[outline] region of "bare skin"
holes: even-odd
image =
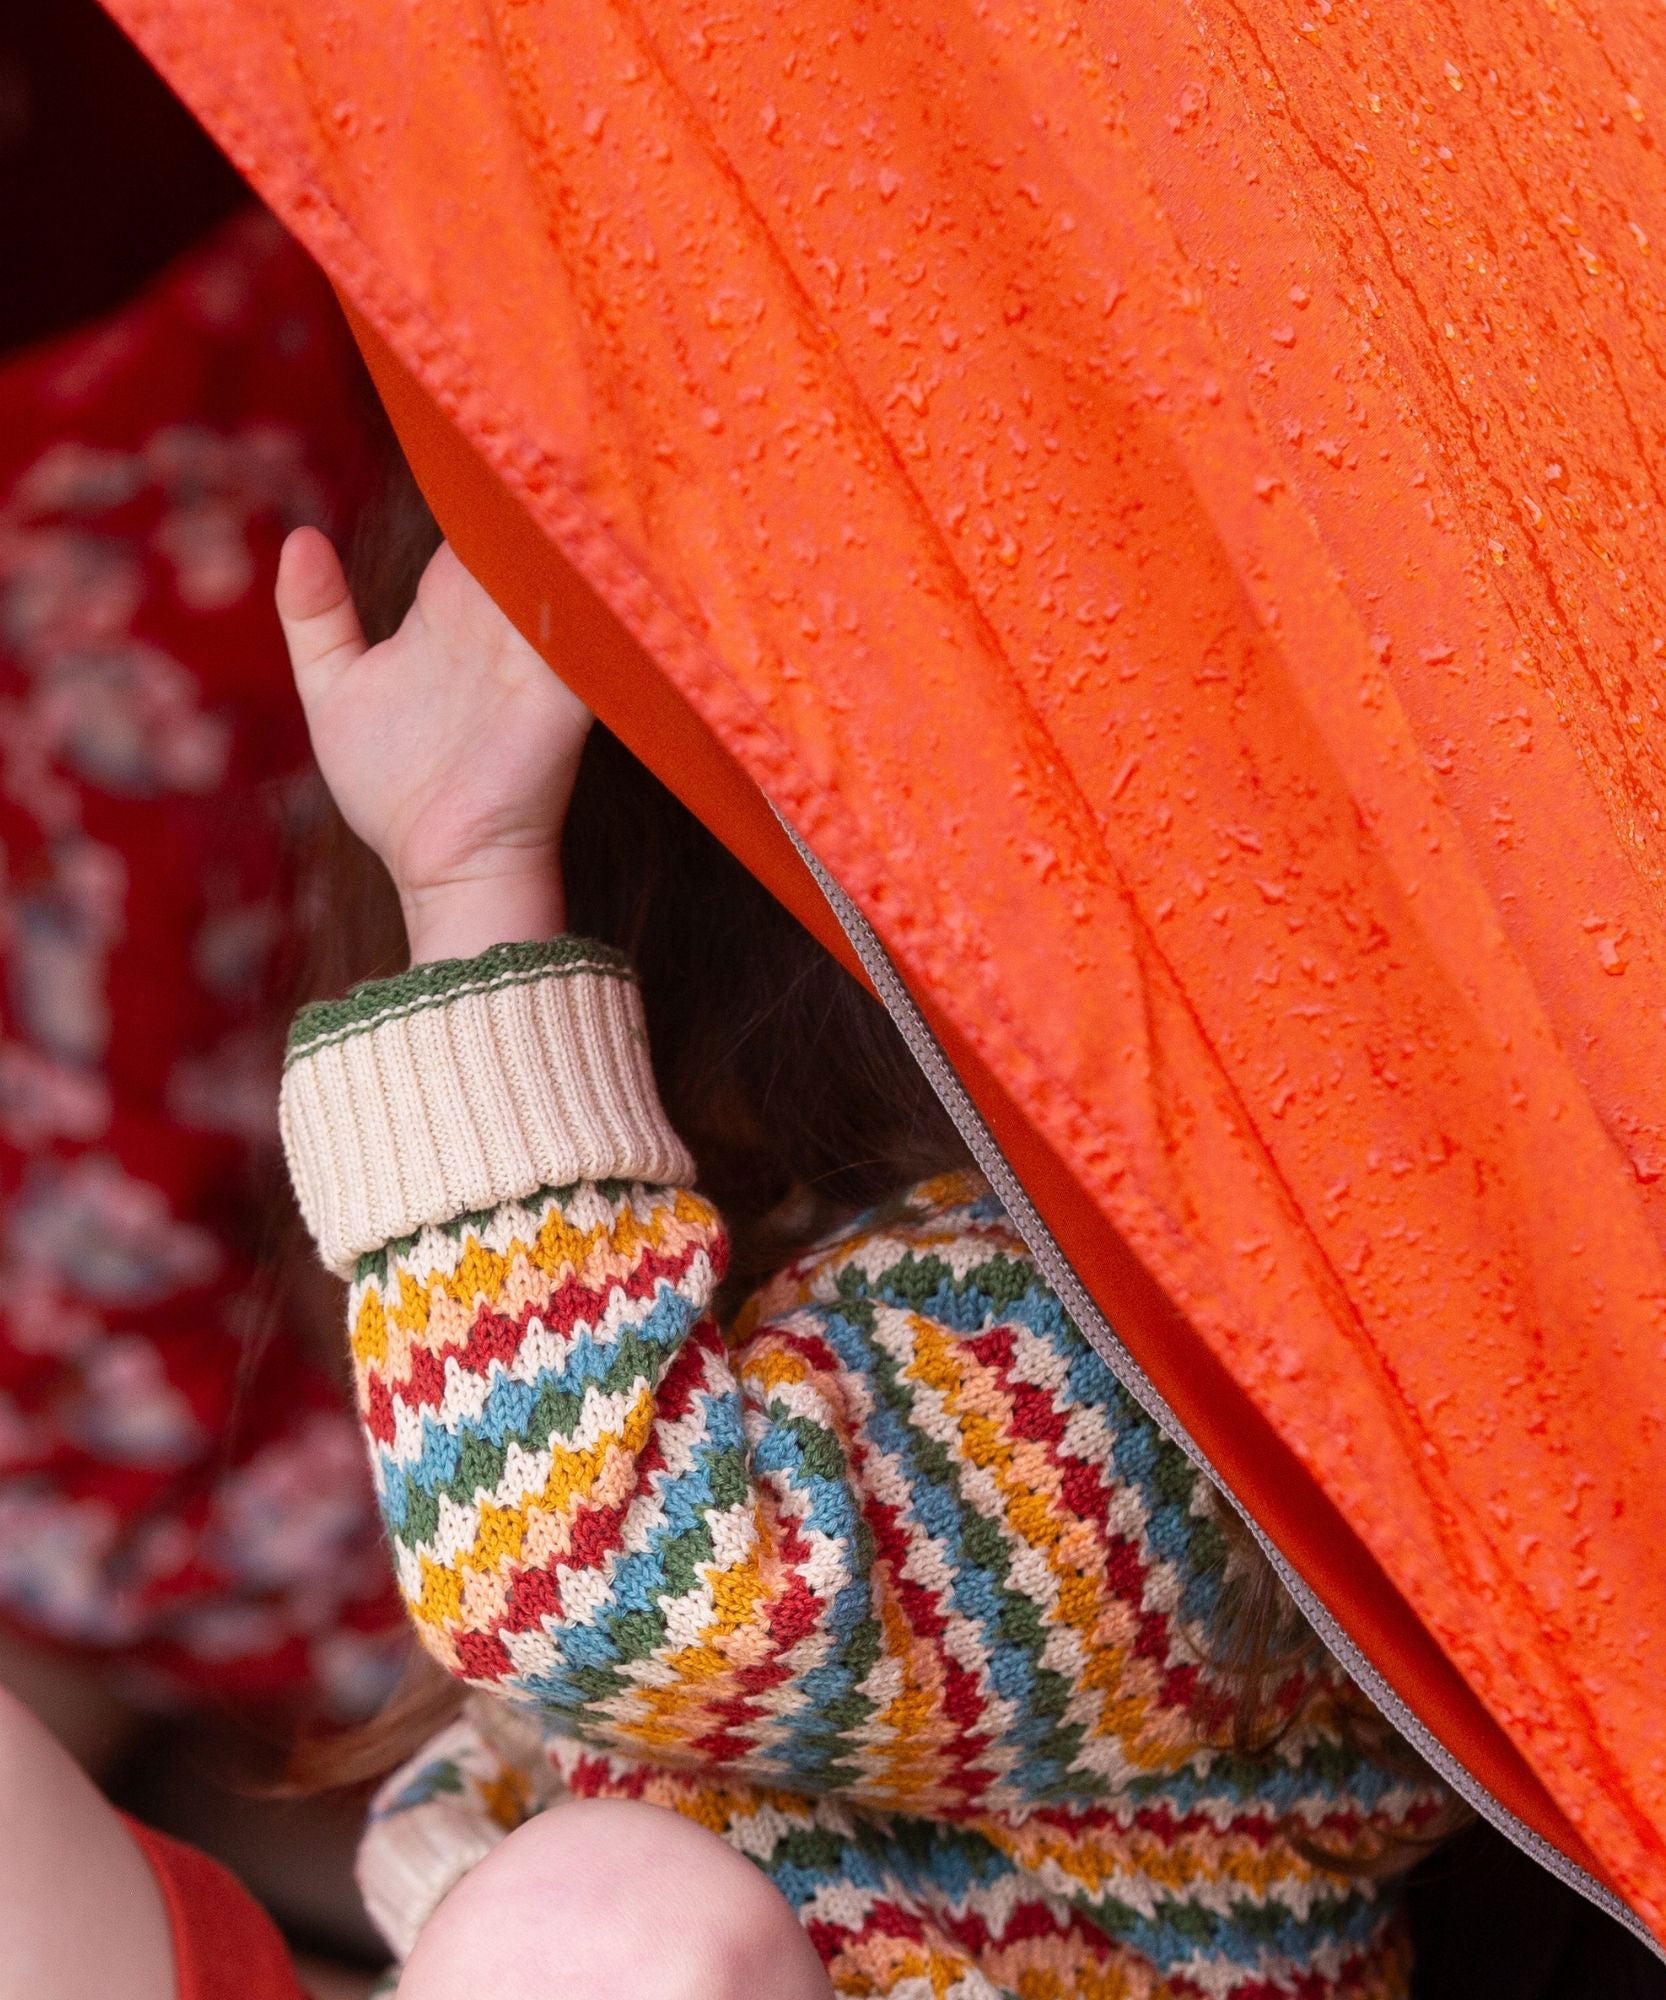
[[[289,536],[281,557],[275,596],[318,764],[345,820],[385,864],[401,898],[413,961],[470,956],[496,943],[548,938],[562,930],[565,914],[558,855],[560,836],[591,717],[444,545],[429,563],[409,613],[393,638],[368,648],[335,550],[320,532],[306,527]]]
[[[570,1802],[530,1820],[457,1886],[425,1928],[400,1981],[399,2000],[633,2000],[832,2000],[832,1987],[813,1946],[784,1897],[752,1863],[709,1831],[665,1808],[623,1800]]]
[[[117,1992],[127,2000],[172,2000],[175,1990],[171,1937],[161,1894],[150,1867],[118,1817],[67,1751],[17,1698],[0,1691],[0,1853],[6,1860],[0,1883],[0,1958],[6,1989],[39,2000],[105,2000]]]

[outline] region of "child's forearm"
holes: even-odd
[[[719,1218],[688,1189],[695,1167],[658,1106],[634,978],[615,954],[575,939],[498,947],[473,960],[421,966],[298,1017],[285,1067],[281,1125],[300,1204],[328,1264],[352,1283],[349,1317],[356,1390],[402,1590],[426,1647],[454,1674],[557,1710],[584,1706],[567,1648],[615,1659],[639,1642],[614,1569],[623,1509],[667,1458],[709,1444],[710,1394],[685,1407],[695,1379],[727,1370],[708,1306],[727,1253]]]
[[[541,855],[522,867],[513,856],[500,858],[470,877],[435,885],[406,887],[397,883],[412,965],[473,958],[496,945],[547,940],[558,936],[565,928],[565,901],[559,869]]]
[[[545,942],[508,942],[470,959],[422,963],[396,978],[366,983],[343,1000],[306,1007],[291,1028],[279,1117],[297,1199],[326,1264],[351,1280],[360,1262],[426,1230],[454,1231],[545,1189],[608,1179],[678,1185],[691,1181],[695,1167],[658,1104],[635,979],[618,954],[586,940],[562,937]]]
[[[454,1675],[537,1708],[555,1734],[634,1756],[707,1762],[751,1779],[892,1809],[967,1812],[976,1804],[1098,1799],[1185,1730],[1178,1707],[1142,1719],[1156,1686],[1128,1647],[1151,1622],[1146,1555],[1135,1557],[1145,1501],[1118,1474],[1113,1380],[1071,1334],[1061,1306],[1015,1247],[1009,1224],[985,1216],[829,1246],[726,1334],[712,1314],[727,1238],[657,1100],[635,982],[616,954],[570,937],[416,969],[299,1017],[285,1069],[282,1127],[302,1207],[328,1261],[353,1283],[348,1307],[356,1389],[401,1588],[424,1645]],[[1165,1573],[1193,1512],[1186,1488],[1152,1538],[1152,1574]],[[1086,1719],[1131,1705],[1130,1738]]]
[[[559,1732],[640,1754],[682,1751],[714,1730],[714,1756],[818,1790],[850,1778],[852,1748],[803,1677],[815,1660],[842,1660],[859,1606],[862,1635],[890,1632],[875,1603],[874,1553],[842,1413],[866,1398],[820,1376],[780,1381],[768,1365],[752,1379],[711,1313],[728,1250],[721,1218],[692,1188],[694,1167],[657,1103],[635,984],[615,954],[566,938],[545,946],[505,946],[471,962],[424,966],[299,1017],[286,1067],[282,1125],[297,1190],[326,1260],[352,1283],[348,1314],[357,1394],[402,1591],[425,1647],[454,1675],[535,1705]],[[774,1726],[723,1731],[722,1711],[748,1712],[767,1688],[800,1719],[777,1754]]]

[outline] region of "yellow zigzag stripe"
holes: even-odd
[[[1059,1474],[1042,1447],[1011,1436],[1010,1397],[991,1371],[977,1362],[967,1347],[930,1319],[910,1315],[914,1354],[906,1373],[935,1390],[958,1425],[960,1448],[971,1462],[989,1473],[1003,1499],[1006,1525],[1015,1536],[1042,1553],[1058,1585],[1059,1616],[1077,1636],[1082,1652],[1082,1685],[1102,1694],[1097,1733],[1114,1735],[1125,1755],[1142,1768],[1163,1768],[1192,1747],[1157,1703],[1154,1668],[1134,1658],[1127,1643],[1111,1636],[1112,1625],[1126,1627],[1131,1615],[1078,1558],[1085,1553],[1060,1490]]]
[[[1263,1845],[1247,1833],[1210,1827],[1179,1839],[1138,1829],[1059,1827],[1035,1820],[1020,1824],[980,1816],[975,1829],[1029,1875],[1050,1864],[1079,1886],[1081,1893],[1093,1898],[1120,1876],[1133,1877],[1180,1897],[1195,1884],[1226,1878],[1237,1887],[1265,1900],[1282,1885],[1313,1880],[1328,1873],[1302,1857],[1284,1838]]]
[[[552,1467],[541,1491],[514,1508],[487,1501],[479,1502],[479,1523],[472,1546],[447,1567],[426,1556],[421,1559],[419,1589],[409,1608],[421,1623],[440,1630],[453,1630],[461,1620],[464,1582],[467,1572],[495,1569],[506,1562],[517,1562],[534,1514],[568,1514],[591,1494],[612,1454],[619,1451],[634,1459],[644,1451],[655,1421],[656,1402],[650,1386],[643,1384],[619,1432],[603,1434],[593,1445],[574,1450],[552,1445]]]
[[[923,1257],[935,1252],[951,1254],[974,1240],[988,1252],[1027,1262],[1031,1253],[1013,1226],[1004,1216],[972,1222],[964,1215],[939,1212],[962,1210],[988,1190],[980,1175],[967,1170],[954,1170],[911,1189],[910,1200],[920,1208],[915,1218],[900,1223],[893,1219],[811,1249],[770,1278],[742,1304],[734,1322],[731,1339],[742,1342],[772,1320],[782,1319],[817,1297],[827,1277],[858,1264],[873,1245],[905,1243],[910,1254]]]
[[[667,1189],[655,1200],[646,1221],[639,1219],[628,1197],[608,1220],[585,1229],[572,1225],[552,1199],[530,1244],[518,1234],[503,1252],[491,1251],[472,1232],[462,1239],[455,1265],[434,1267],[421,1276],[397,1261],[392,1273],[398,1297],[391,1302],[376,1281],[366,1281],[356,1308],[349,1344],[358,1371],[387,1367],[392,1333],[404,1333],[406,1350],[424,1342],[436,1315],[446,1323],[443,1339],[456,1339],[459,1322],[465,1331],[481,1301],[495,1305],[530,1276],[545,1296],[570,1275],[592,1286],[629,1271],[646,1251],[681,1245],[690,1236],[713,1240],[723,1232],[720,1220],[709,1204],[687,1189]]]
[[[723,1683],[738,1670],[768,1657],[770,1641],[758,1612],[772,1602],[778,1537],[768,1508],[754,1509],[755,1540],[746,1559],[726,1569],[702,1566],[714,1594],[713,1614],[695,1643],[653,1655],[655,1664],[675,1677],[667,1684],[632,1688],[627,1712],[610,1714],[608,1734],[616,1740],[660,1750],[686,1750],[690,1737],[711,1725],[713,1701],[728,1692]]]

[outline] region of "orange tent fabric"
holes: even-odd
[[[772,800],[874,928],[1054,1235],[1136,1365],[1389,1686],[1504,1811],[1666,1934],[1665,1485],[1659,1475],[1666,1390],[1665,538],[1661,534],[1666,32],[1639,0],[1488,5],[996,0],[918,11],[859,0],[430,0],[106,0],[339,285],[424,484],[460,551],[533,638],[553,642],[593,705],[832,943],[841,934],[767,806]]]

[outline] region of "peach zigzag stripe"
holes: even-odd
[[[640,1217],[627,1196],[611,1216],[588,1227],[574,1226],[552,1199],[530,1239],[517,1232],[503,1250],[493,1250],[472,1230],[459,1240],[455,1263],[438,1262],[421,1270],[395,1259],[392,1274],[397,1295],[390,1300],[386,1286],[367,1278],[353,1311],[352,1350],[358,1365],[386,1365],[396,1337],[403,1334],[407,1349],[438,1346],[455,1336],[456,1318],[445,1307],[460,1311],[469,1322],[482,1299],[505,1311],[540,1302],[570,1278],[597,1289],[632,1269],[644,1253],[709,1243],[721,1233],[721,1224],[710,1205],[687,1190],[668,1190],[654,1200],[647,1218]],[[441,1328],[430,1328],[437,1310],[443,1311]]]
[[[1096,1734],[1112,1736],[1135,1769],[1152,1770],[1173,1767],[1177,1752],[1191,1747],[1161,1700],[1157,1666],[1133,1653],[1134,1613],[1098,1581],[1097,1560],[1084,1572],[1080,1537],[1064,1533],[1072,1515],[1063,1495],[1060,1472],[1041,1443],[1013,1437],[1011,1398],[992,1370],[933,1321],[909,1315],[914,1354],[905,1374],[933,1390],[957,1424],[961,1452],[994,1481],[1006,1509],[996,1524],[1013,1544],[1039,1552],[1055,1582],[1058,1620],[1075,1635],[1080,1652],[1079,1685],[1101,1696]]]
[[[456,1629],[461,1620],[463,1579],[470,1571],[495,1568],[506,1562],[519,1563],[534,1514],[567,1515],[594,1494],[605,1468],[616,1453],[633,1466],[651,1435],[657,1405],[645,1384],[618,1432],[605,1434],[590,1445],[576,1450],[552,1447],[550,1473],[540,1494],[529,1505],[501,1506],[490,1501],[480,1504],[480,1525],[472,1547],[451,1565],[442,1565],[427,1555],[421,1559],[421,1586],[410,1607],[414,1617],[429,1628]]]

